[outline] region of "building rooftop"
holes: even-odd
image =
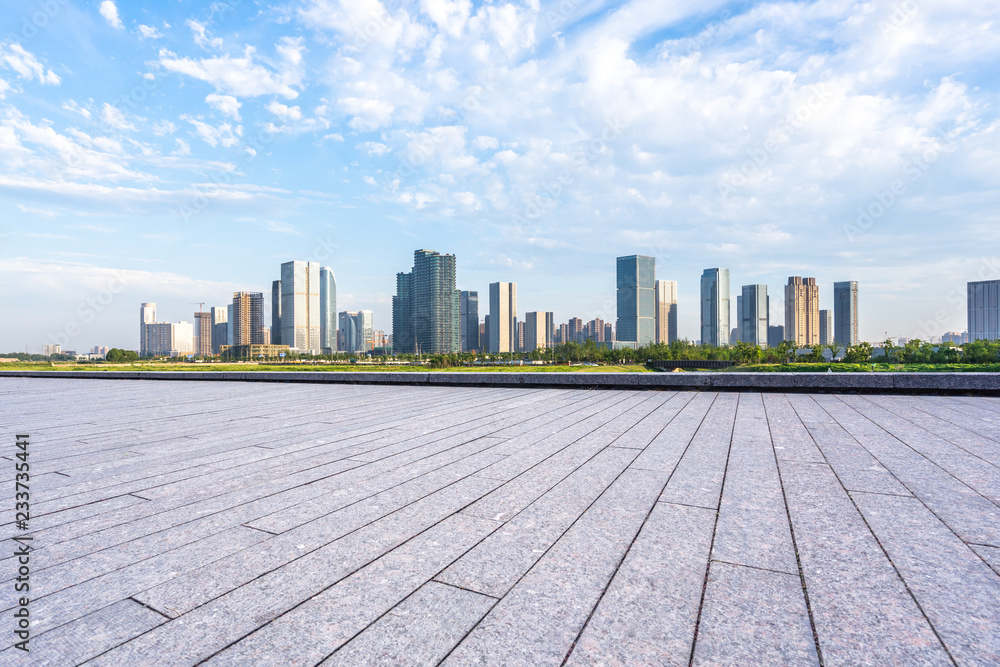
[[[882,664],[997,664],[1000,656],[1000,399],[964,397],[295,384],[0,378],[0,412],[6,459],[14,458],[14,433],[30,433],[31,491],[31,555],[31,656],[33,664],[391,665]],[[7,645],[13,628],[14,526],[7,520],[0,573]],[[0,662],[11,665],[20,652],[7,647]]]

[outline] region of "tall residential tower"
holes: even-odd
[[[858,321],[858,285],[857,281],[834,282],[834,342],[845,347],[853,346],[859,344]]]

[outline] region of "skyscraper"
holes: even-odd
[[[498,282],[490,284],[490,351],[496,353],[504,353],[516,351],[517,347],[517,332],[516,328],[517,308],[517,283]]]
[[[372,311],[345,311],[340,313],[338,318],[339,324],[338,328],[339,346],[343,352],[360,352],[369,353],[375,347]]]
[[[280,337],[282,344],[299,351],[317,353],[321,352],[320,337],[320,266],[317,262],[290,261],[281,264],[281,332]]]
[[[713,268],[704,270],[701,279],[701,340],[702,344],[720,347],[727,344],[731,335],[730,316],[730,284],[728,268]]]
[[[744,342],[764,347],[768,347],[769,307],[769,298],[766,285],[758,284],[743,286],[741,295],[738,301],[738,310],[740,334],[739,339]]]
[[[393,330],[394,350],[399,353],[448,354],[460,351],[460,293],[456,288],[456,259],[454,255],[445,255],[429,250],[416,250],[414,254],[414,264],[411,273],[397,273],[397,293],[393,300]]]
[[[792,341],[801,346],[812,346],[820,343],[819,316],[819,289],[815,278],[805,278],[794,276],[788,278],[788,283],[785,288],[785,334],[786,340]]]
[[[152,302],[147,303],[142,303],[140,309],[140,356],[144,357],[153,354],[153,344],[152,339],[153,333],[147,326],[156,323],[156,304]]]
[[[857,281],[834,282],[834,342],[845,347],[857,345],[859,341],[858,324],[858,285]]]
[[[527,312],[524,321],[524,351],[529,352],[546,349],[552,346],[553,312]]]
[[[460,291],[460,334],[462,345],[462,351],[481,350],[479,336],[478,291]]]
[[[193,344],[193,354],[200,356],[212,356],[212,324],[211,313],[208,311],[194,313]]]
[[[617,338],[622,341],[636,341],[638,348],[655,342],[656,330],[655,317],[656,313],[655,296],[655,258],[647,256],[634,255],[617,258]]]
[[[834,341],[834,322],[833,311],[827,309],[819,310],[819,326],[820,344],[825,345],[831,345]]]
[[[227,304],[227,333],[226,344],[230,346],[234,345],[235,323],[233,308],[233,304]]]
[[[325,355],[337,351],[337,306],[336,299],[337,291],[335,275],[330,267],[321,267],[319,272],[320,282],[319,290],[320,312],[320,347]]]
[[[265,344],[264,336],[263,299],[263,292],[238,292],[233,295],[232,318],[229,323],[233,333],[233,345]]]
[[[1000,339],[1000,280],[968,282],[967,289],[968,341]]]
[[[778,347],[784,340],[784,325],[773,325],[768,327],[768,347],[773,348]]]
[[[655,341],[660,344],[668,344],[678,340],[677,327],[677,281],[657,280],[655,284],[656,300],[656,312],[655,316],[656,326]]]
[[[212,334],[211,338],[212,350],[212,354],[216,355],[220,354],[222,345],[227,345],[228,331],[228,311],[230,307],[211,307]]]
[[[276,280],[272,282],[271,301],[271,336],[272,344],[276,345],[281,344],[281,280]]]

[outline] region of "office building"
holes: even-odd
[[[857,345],[859,341],[858,316],[858,285],[857,281],[834,282],[834,342],[845,347]]]
[[[659,344],[668,344],[678,340],[677,327],[677,281],[657,280],[655,284],[655,320],[656,326],[655,341]]]
[[[373,311],[345,311],[338,314],[338,347],[341,351],[351,353],[370,353],[376,346],[373,325]]]
[[[281,344],[281,280],[275,280],[272,282],[271,299],[271,316],[272,344],[277,345]]]
[[[766,285],[757,284],[742,286],[742,293],[738,298],[739,340],[764,348],[768,346],[769,312],[769,298]]]
[[[416,250],[414,254],[414,262],[411,273],[397,273],[397,292],[393,299],[393,331],[394,349],[396,353],[449,354],[461,351],[460,292],[456,288],[456,259],[454,255],[445,255],[429,250]]]
[[[799,347],[812,346],[820,343],[819,310],[819,289],[815,278],[804,278],[797,276],[789,277],[785,290],[785,335],[787,340],[795,342]]]
[[[150,356],[152,347],[151,332],[145,327],[156,322],[156,304],[151,302],[149,303],[142,303],[140,309],[140,357]]]
[[[62,350],[61,345],[57,344],[45,344],[44,347],[43,354],[46,356],[50,356],[56,354],[61,354]]]
[[[523,325],[524,329],[524,342],[523,351],[528,352],[547,349],[554,344],[554,317],[552,312],[530,312],[525,314]]]
[[[460,291],[460,335],[463,352],[480,351],[480,326],[478,308],[478,291]]]
[[[234,324],[233,305],[228,303],[227,308],[227,321],[226,344],[233,347],[234,331]]]
[[[490,349],[489,340],[489,336],[490,320],[488,313],[484,315],[484,322],[480,326],[480,341],[483,351],[487,351]]]
[[[968,282],[967,287],[968,341],[1000,339],[1000,280]]]
[[[615,342],[616,338],[614,332],[613,324],[609,322],[605,324],[604,340],[607,343]]]
[[[826,309],[819,310],[819,324],[820,344],[825,345],[830,345],[834,343],[834,315],[833,311]]]
[[[619,341],[635,341],[638,347],[649,345],[655,341],[656,324],[655,267],[655,259],[648,256],[635,255],[617,258],[616,274],[617,278],[617,323],[616,327]]]
[[[337,289],[335,276],[331,267],[321,267],[319,272],[320,280],[319,296],[320,308],[320,348],[324,354],[330,354],[337,351]]]
[[[229,321],[232,332],[233,346],[248,345],[265,345],[263,333],[266,329],[263,322],[263,292],[238,292],[233,294],[232,317]]]
[[[182,322],[177,323],[157,322],[145,325],[148,333],[148,343],[147,356],[169,356],[173,357],[194,355],[194,327],[192,323]]]
[[[568,321],[567,338],[566,342],[571,342],[579,344],[583,344],[583,329],[584,323],[582,319],[574,317]]]
[[[719,347],[727,345],[731,333],[730,318],[730,295],[729,272],[728,268],[713,268],[704,270],[701,279],[701,344]],[[621,335],[619,331],[619,340]]]
[[[496,353],[504,353],[516,351],[518,342],[516,322],[517,314],[517,288],[516,283],[497,282],[490,284],[490,351]]]
[[[784,325],[774,325],[768,327],[768,347],[773,348],[777,347],[783,343],[785,339],[784,334]]]
[[[194,338],[193,349],[195,355],[204,357],[213,355],[212,346],[212,320],[210,311],[194,312]]]
[[[228,344],[228,313],[232,306],[226,307],[211,307],[211,311],[212,332],[211,336],[212,354],[217,355],[221,354],[221,347]]]
[[[294,351],[307,352],[315,354],[321,353],[320,326],[321,313],[320,298],[320,265],[316,262],[290,261],[282,264],[280,284],[281,294],[280,340]]]

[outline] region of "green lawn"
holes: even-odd
[[[221,371],[256,372],[280,371],[309,372],[609,372],[616,373],[653,372],[642,365],[599,366],[569,365],[535,366],[485,366],[438,368],[412,365],[316,364],[200,363],[169,363],[141,362],[133,364],[92,364],[31,362],[0,363],[0,370],[71,371],[155,371],[198,372]]]
[[[831,370],[835,372],[1000,372],[1000,364],[893,364],[877,363],[873,364],[821,363],[789,363],[787,364],[765,364],[730,367],[723,372],[827,372]]]

